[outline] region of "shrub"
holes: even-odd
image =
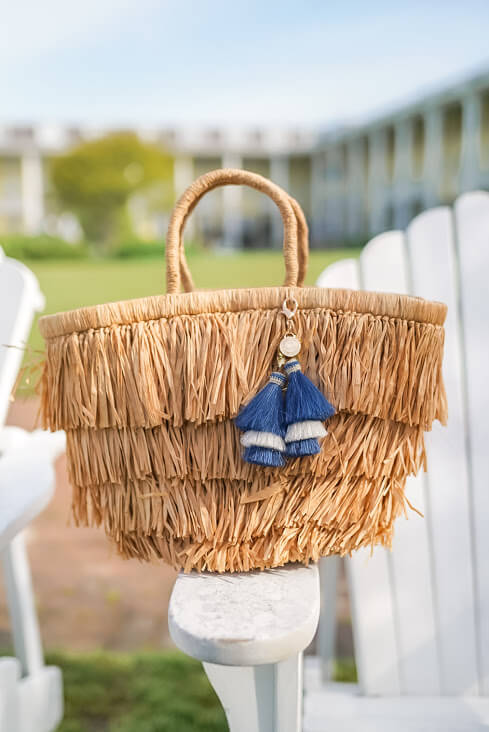
[[[134,258],[159,257],[163,259],[165,254],[165,244],[161,241],[154,241],[150,242],[135,239],[128,241],[124,241],[114,247],[112,254],[115,258],[126,259]]]
[[[163,259],[165,255],[165,241],[143,241],[134,239],[122,242],[114,248],[110,256],[121,259],[154,257]],[[185,244],[185,250],[186,256],[190,256],[203,250],[202,244],[195,242],[189,242]]]
[[[6,256],[16,259],[23,260],[64,259],[80,259],[88,256],[89,252],[88,246],[84,243],[72,244],[60,238],[44,234],[35,236],[21,235],[14,235],[0,236],[0,246],[3,250]]]

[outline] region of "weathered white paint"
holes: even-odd
[[[276,663],[300,652],[310,643],[315,632],[319,615],[319,586],[317,566],[286,565],[288,566],[271,570],[230,574],[198,573],[180,574],[174,587],[169,606],[169,629],[174,642],[189,655],[208,663],[243,666]]]
[[[231,732],[301,732],[302,652],[314,637],[319,616],[319,580],[317,566],[288,565],[278,569],[232,574],[191,573],[179,575],[170,600],[169,613],[170,634],[178,647],[188,654],[204,662],[204,667],[224,707]]]

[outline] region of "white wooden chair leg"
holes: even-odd
[[[0,658],[0,730],[10,731],[14,732],[19,729],[19,706],[17,702],[17,695],[18,683],[20,676],[20,665],[17,659],[11,658]]]
[[[302,715],[302,652],[278,663],[240,667],[203,663],[204,669],[224,708],[230,732],[300,732]]]
[[[319,565],[321,610],[318,628],[318,650],[321,663],[321,675],[324,682],[330,681],[333,677],[334,668],[336,637],[336,604],[339,568],[341,560],[339,556],[334,555],[320,560]]]
[[[11,624],[15,653],[21,664],[22,675],[33,675],[40,671],[44,665],[42,646],[33,593],[30,569],[26,552],[23,533],[19,533],[6,547],[0,554],[3,565],[7,599]]]

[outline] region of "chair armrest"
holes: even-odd
[[[25,455],[20,452],[0,458],[0,551],[45,508],[53,495],[54,485],[54,470],[51,462],[41,455],[31,455],[27,460]]]
[[[210,663],[237,666],[248,666],[277,663],[301,652],[313,638],[319,618],[319,580],[317,566],[288,565],[282,568],[247,573],[221,574],[193,572],[179,575],[171,597],[169,609],[169,627],[171,636],[178,647],[192,657]]]

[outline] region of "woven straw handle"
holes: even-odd
[[[182,283],[186,292],[194,289],[192,278],[185,257],[182,238],[183,230],[188,217],[204,194],[223,185],[247,185],[267,194],[276,204],[281,214],[284,225],[284,253],[286,274],[284,286],[302,286],[307,268],[308,254],[308,228],[300,205],[282,189],[264,177],[245,170],[223,169],[213,171],[200,177],[186,190],[177,203],[173,212],[168,231],[166,246],[167,276],[167,292],[171,294],[179,292]]]

